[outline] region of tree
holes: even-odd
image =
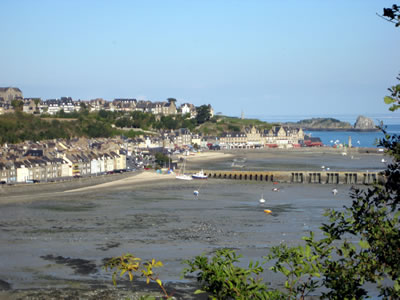
[[[392,105],[389,109],[389,110],[394,111],[400,108],[400,84],[397,84],[388,89],[391,93],[391,95],[384,98],[384,102],[387,104],[392,104]],[[396,79],[400,81],[400,73],[398,78]]]
[[[13,107],[14,111],[22,111],[23,105],[24,105],[23,101],[18,99],[15,99],[11,101],[11,106]]]
[[[393,4],[391,8],[384,8],[383,11],[383,15],[378,15],[380,16],[389,22],[394,23],[396,27],[399,27],[400,25],[400,6],[395,4]]]
[[[210,120],[211,117],[210,108],[208,105],[203,105],[201,106],[196,108],[197,113],[196,120],[198,124],[202,124],[207,121]]]
[[[392,156],[392,162],[383,173],[386,179],[384,183],[377,183],[364,190],[353,188],[350,195],[353,201],[350,207],[344,207],[344,211],[328,210],[325,215],[331,220],[320,227],[326,237],[319,240],[315,239],[313,231],[308,238],[304,236],[305,246],[289,247],[283,244],[272,248],[270,254],[265,257],[267,263],[275,262],[271,269],[275,272],[281,272],[286,278],[283,291],[275,291],[274,299],[304,299],[308,293],[322,287],[322,298],[333,299],[363,299],[369,296],[365,285],[374,286],[379,292],[379,299],[400,299],[400,135],[389,135],[383,127],[384,138],[379,142],[379,146],[383,146],[388,154]],[[202,289],[218,297],[223,291],[223,297],[229,296],[233,298],[241,299],[237,292],[243,292],[234,285],[240,275],[232,271],[233,267],[228,265],[235,261],[233,256],[226,262],[219,262],[221,254],[217,253],[210,263],[206,257],[198,256],[192,261],[185,262],[191,267],[185,270],[185,274],[197,272],[198,281],[202,283]],[[389,89],[393,95],[385,97],[385,103],[392,105],[388,110],[395,111],[400,108],[399,101],[400,87],[397,85]],[[260,292],[254,299],[267,298],[260,293],[266,292],[265,287],[261,286],[257,287]],[[394,10],[398,12],[398,7],[394,6]],[[250,267],[244,273],[251,271]]]
[[[160,152],[157,152],[155,155],[155,160],[158,165],[162,167],[162,166],[166,166],[167,165],[169,161],[169,157],[166,155]]]
[[[33,100],[35,104],[36,110],[37,113],[39,109],[38,108],[39,102],[40,104],[40,98],[34,98]]]

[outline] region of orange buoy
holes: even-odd
[[[273,212],[272,211],[268,209],[265,209],[264,212],[265,213],[269,214]]]

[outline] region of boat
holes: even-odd
[[[259,201],[261,204],[265,203],[266,200],[263,198],[263,193]]]
[[[185,180],[193,180],[193,179],[190,175],[182,174],[183,175],[178,175],[177,174],[176,179]]]
[[[184,160],[183,165],[183,171],[182,173],[177,175],[176,178],[176,179],[185,180],[193,180],[192,176],[190,175],[185,174],[185,166],[186,160]]]
[[[273,212],[271,210],[267,209],[266,210],[265,208],[264,213],[270,214]]]
[[[203,170],[199,171],[199,172],[192,175],[192,178],[195,179],[207,179],[208,177],[205,173],[204,175],[204,171]]]
[[[234,162],[232,162],[231,167],[242,168],[246,167],[245,166],[244,164],[238,164]]]

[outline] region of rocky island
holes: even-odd
[[[297,122],[293,122],[285,123],[282,125],[293,127],[299,127],[304,130],[319,131],[379,131],[373,120],[367,117],[361,115],[357,117],[356,124],[352,125],[348,122],[344,122],[334,118],[314,118],[302,120]]]
[[[361,115],[359,116],[358,116],[355,124],[354,125],[354,129],[360,130],[363,131],[372,131],[379,130],[375,124],[373,120],[367,117]]]

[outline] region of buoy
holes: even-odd
[[[261,204],[265,203],[265,199],[263,197],[263,193],[259,201]]]
[[[273,212],[272,211],[268,209],[265,209],[264,212],[265,213],[269,214]]]

